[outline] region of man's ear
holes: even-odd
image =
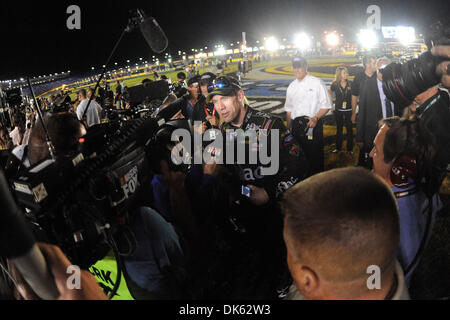
[[[307,299],[313,299],[317,296],[317,292],[319,287],[319,278],[315,271],[310,267],[309,267],[300,263],[296,263],[292,255],[291,256],[292,252],[288,249],[287,257],[289,269],[291,273],[293,279],[297,288],[303,296]]]
[[[240,90],[237,95],[238,99],[240,103],[243,103],[245,95],[244,91],[242,90]]]
[[[297,271],[298,276],[296,282],[298,289],[306,299],[314,299],[317,295],[319,287],[319,278],[315,271],[311,268],[307,266],[300,266],[298,272]]]

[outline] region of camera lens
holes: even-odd
[[[437,59],[432,56],[430,52],[425,52],[417,58],[409,61],[403,64],[393,63],[389,65],[381,71],[383,75],[383,90],[388,99],[392,101],[398,106],[405,107],[411,104],[417,95],[425,91],[429,88],[439,83],[440,79],[436,74]]]

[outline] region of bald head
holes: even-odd
[[[338,283],[350,283],[358,279],[367,278],[367,268],[372,265],[380,266],[382,274],[387,270],[391,270],[395,264],[399,239],[399,225],[396,201],[390,190],[381,180],[367,170],[359,168],[347,168],[334,170],[311,177],[286,192],[283,202],[283,210],[285,214],[285,225],[284,236],[292,264],[308,265],[322,280]]]

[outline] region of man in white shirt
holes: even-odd
[[[93,100],[89,103],[89,107],[86,113],[87,119],[87,123],[89,127],[94,126],[92,125],[100,124],[100,113],[102,109],[98,103]],[[82,120],[86,108],[88,104],[89,100],[86,95],[86,91],[85,89],[81,89],[79,93],[79,100],[81,101],[77,108],[76,112],[79,120]]]
[[[285,109],[287,113],[287,118],[288,126],[301,145],[311,166],[311,175],[324,171],[323,138],[323,121],[321,120],[332,108],[331,101],[324,83],[318,78],[311,76],[307,73],[308,65],[306,59],[296,56],[293,60],[293,71],[297,79],[290,84],[287,90]]]

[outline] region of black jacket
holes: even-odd
[[[430,98],[419,107],[416,109],[416,114],[421,120],[427,128],[434,136],[437,149],[433,171],[434,179],[430,193],[433,194],[439,191],[442,182],[446,175],[446,169],[450,162],[450,132],[448,128],[450,121],[450,99],[449,94],[445,91],[439,90],[437,94]]]
[[[357,119],[357,129],[356,142],[363,142],[367,151],[369,151],[373,147],[373,143],[379,129],[378,126],[379,121],[383,119],[382,106],[378,87],[377,78],[376,76],[370,78],[363,84],[359,104],[359,111]],[[401,115],[401,109],[394,105],[394,115],[399,116]]]
[[[269,176],[265,176],[261,175],[261,168],[267,168],[271,165],[262,165],[259,155],[256,164],[249,164],[249,151],[259,150],[261,146],[261,139],[258,139],[256,145],[251,144],[247,139],[245,148],[246,152],[246,164],[236,164],[240,173],[240,179],[243,185],[252,185],[264,188],[271,199],[278,199],[284,192],[297,183],[306,178],[309,168],[306,158],[298,143],[290,132],[285,126],[281,118],[276,117],[263,112],[257,111],[246,105],[247,111],[242,126],[237,128],[228,123],[222,124],[222,135],[228,130],[242,129],[244,132],[248,130],[256,130],[258,138],[262,133],[260,130],[267,129],[267,136],[268,150],[272,150],[271,145],[271,134],[272,130],[279,130],[279,149],[273,152],[279,152],[279,169],[277,174]]]

